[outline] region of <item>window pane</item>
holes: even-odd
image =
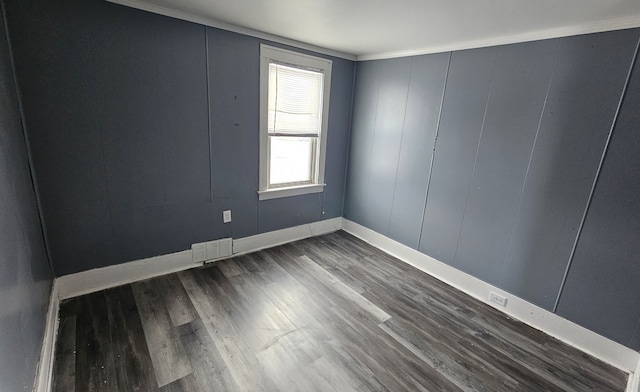
[[[315,158],[315,142],[316,138],[310,137],[270,137],[270,144],[271,148],[270,152],[269,181],[270,185],[279,185],[291,183],[311,182],[313,165]]]
[[[315,71],[297,68],[275,63],[270,63],[269,68],[268,99],[268,132],[272,134],[295,134],[318,135],[321,129],[322,113],[323,73]]]

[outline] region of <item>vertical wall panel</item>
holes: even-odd
[[[376,119],[374,124],[367,192],[366,206],[368,213],[365,224],[374,230],[384,234],[388,233],[394,189],[395,185],[402,132],[406,107],[411,61],[408,57],[381,61],[378,97],[377,102]]]
[[[553,308],[582,217],[628,73],[639,32],[627,30],[609,33],[558,39],[558,56],[543,117],[526,179],[525,187],[511,237],[499,285],[503,289],[549,310]]]
[[[198,214],[210,217],[210,205],[199,204],[209,198],[209,149],[204,141],[208,140],[206,93],[206,71],[204,41],[204,27],[147,13],[140,14],[125,7],[114,7],[89,3],[92,7],[93,29],[86,23],[77,27],[80,31],[89,29],[95,71],[98,75],[93,83],[96,104],[100,109],[99,123],[105,159],[105,169],[108,188],[110,222],[112,230],[111,238],[101,239],[105,247],[115,248],[115,254],[99,265],[109,265],[115,260],[123,262],[189,248],[191,243],[203,241],[221,234],[213,232],[213,225],[200,219],[185,222],[183,217]],[[173,234],[178,226],[186,233],[200,232],[198,236],[185,241],[185,236]]]
[[[417,249],[422,221],[422,210],[424,209],[432,155],[449,59],[449,53],[434,54],[412,58],[411,70],[399,159],[397,169],[390,223],[388,236],[408,246]]]
[[[332,62],[332,79],[330,105],[330,115],[328,125],[327,153],[325,167],[325,178],[330,179],[322,197],[322,204],[324,211],[322,219],[338,217],[342,216],[345,191],[345,182],[351,124],[351,110],[353,98],[353,91],[355,63],[347,60],[334,58]]]
[[[4,2],[0,2],[0,280],[0,364],[0,391],[29,391],[33,389],[44,336],[47,312],[53,275],[49,268],[29,166],[27,147],[24,136],[14,75],[10,58],[8,38],[5,33]]]
[[[207,86],[203,81],[206,77],[206,52],[202,50],[205,40],[205,27],[188,24],[169,18],[156,18],[153,23],[157,26],[154,33],[156,37],[156,57],[165,61],[156,60],[159,115],[163,152],[162,156],[166,189],[166,203],[202,202],[210,199],[209,145],[201,142],[208,139],[207,96]]]
[[[483,48],[452,53],[443,104],[434,159],[419,248],[420,251],[448,264],[453,264],[455,252],[458,241],[465,206],[483,121],[496,55],[496,48]]]
[[[640,253],[640,180],[640,131],[640,63],[637,58],[598,180],[557,310],[558,314],[622,344],[629,345],[636,350],[640,349],[638,338],[634,336],[640,317],[640,263],[637,258]]]
[[[504,46],[499,48],[493,80],[474,171],[455,260],[456,267],[492,284],[498,283],[509,237],[515,216],[548,87],[557,48],[552,40],[532,43]]]
[[[9,22],[17,75],[20,87],[35,169],[38,174],[38,184],[47,231],[51,260],[61,260],[55,268],[57,274],[80,269],[89,260],[99,265],[116,256],[116,249],[105,245],[112,234],[104,152],[101,140],[100,109],[94,85],[95,66],[90,47],[96,25],[85,26],[76,13],[93,16],[103,10],[95,4],[82,3],[80,7],[63,7],[52,2],[7,2],[7,17]],[[38,29],[22,30],[28,26],[38,26]],[[72,255],[83,254],[82,258]]]
[[[99,7],[98,26],[110,26],[94,30],[92,38],[93,46],[99,43],[102,49],[92,51],[98,75],[95,81],[95,92],[100,110],[101,139],[105,153],[108,193],[110,203],[111,241],[118,244],[115,259],[128,261],[188,248],[191,243],[206,240],[224,233],[214,232],[209,205],[198,204],[209,199],[209,149],[203,141],[208,140],[206,93],[206,69],[204,45],[204,27],[150,14],[138,15],[125,7]],[[181,216],[193,216],[195,207],[200,215],[209,217],[209,223],[198,219],[185,223]],[[172,234],[178,226],[186,233],[199,231],[200,235],[185,241],[185,237]],[[193,203],[190,209],[186,203]]]
[[[163,204],[166,200],[164,177],[163,146],[160,127],[156,65],[154,15],[131,13],[125,8],[101,7],[99,14],[96,9],[94,15],[102,28],[93,30],[93,49],[98,42],[101,50],[92,50],[94,65],[94,93],[98,98],[98,113],[97,124],[100,128],[105,158],[111,208],[119,209],[140,208]],[[119,222],[112,222],[117,227]]]
[[[345,217],[359,223],[363,224],[368,215],[367,206],[369,172],[373,134],[376,116],[379,85],[379,62],[374,61],[356,63],[356,79],[354,95],[353,115],[347,176],[347,184],[345,202]]]
[[[256,234],[258,214],[257,204],[258,176],[259,163],[258,158],[259,149],[258,140],[259,120],[257,111],[259,96],[256,87],[258,85],[259,63],[256,51],[258,47],[252,38],[207,27],[211,134],[211,176],[213,197],[227,197],[233,199],[232,224],[226,225],[224,234],[239,237]],[[221,211],[215,212],[211,219],[221,221]]]

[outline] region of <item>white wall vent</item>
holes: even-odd
[[[212,261],[231,256],[232,252],[232,238],[224,238],[222,239],[200,243],[193,244],[191,245],[193,261],[195,263]]]
[[[205,243],[200,243],[196,244],[193,244],[191,248],[193,261],[194,263],[203,262],[206,260]]]

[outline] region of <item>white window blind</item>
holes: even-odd
[[[259,199],[263,200],[314,193],[323,192],[325,185],[324,179],[327,137],[328,110],[330,95],[332,64],[331,60],[284,49],[260,44],[260,154]]]
[[[321,132],[322,120],[323,73],[317,71],[292,67],[282,64],[271,62],[269,66],[268,117],[267,129],[270,136],[319,136]]]

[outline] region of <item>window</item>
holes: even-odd
[[[331,72],[331,61],[261,44],[260,85],[260,182],[259,199],[262,200],[311,193],[323,192],[324,187],[324,171]]]

